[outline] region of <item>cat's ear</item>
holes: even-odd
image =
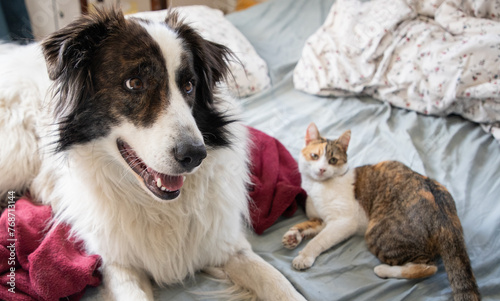
[[[348,146],[350,141],[351,135],[351,131],[349,130],[347,130],[339,137],[337,141],[339,142],[344,151],[347,151]]]
[[[312,123],[308,126],[305,138],[305,142],[307,146],[311,141],[316,140],[320,138],[320,135],[317,126],[313,123]]]

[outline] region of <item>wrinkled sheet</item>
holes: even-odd
[[[326,96],[340,96],[362,94],[369,95],[398,107],[414,110],[421,113],[441,116],[456,114],[479,123],[500,141],[500,0],[375,0],[363,3],[356,0],[339,0],[333,6],[323,26],[308,40],[294,74],[295,87],[308,93]]]
[[[333,0],[270,0],[266,3],[226,16],[247,38],[268,65],[273,88],[241,101],[244,111],[244,122],[279,139],[296,159],[302,146],[306,128],[311,121],[316,122],[322,133],[329,137],[336,137],[347,129],[353,130],[348,156],[352,166],[377,162],[388,159],[398,159],[419,172],[436,179],[448,187],[456,201],[458,213],[464,228],[466,242],[483,300],[500,300],[500,203],[500,144],[476,124],[457,116],[444,118],[424,115],[396,108],[369,97],[319,97],[294,90],[292,75],[306,41],[324,22],[332,4]],[[304,245],[292,251],[281,246],[281,238],[290,226],[307,219],[302,209],[291,218],[282,218],[261,235],[255,235],[250,230],[248,236],[254,250],[283,273],[309,301],[344,300],[425,300],[438,301],[451,300],[451,291],[443,265],[439,263],[437,274],[425,280],[383,280],[374,275],[373,268],[380,262],[367,250],[362,237],[353,237],[322,254],[311,269],[304,271],[295,271],[290,264]],[[155,295],[157,300],[225,300],[195,294],[226,289],[228,285],[214,281],[201,273],[181,285],[157,288]],[[95,298],[97,289],[88,289],[86,301]]]

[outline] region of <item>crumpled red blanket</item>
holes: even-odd
[[[81,245],[68,238],[69,227],[65,225],[59,225],[48,230],[47,223],[51,217],[51,210],[50,206],[35,205],[26,198],[22,198],[15,203],[13,210],[5,209],[0,218],[0,299],[12,301],[29,301],[33,300],[52,301],[65,297],[69,300],[80,300],[86,285],[95,286],[100,284],[101,278],[97,270],[100,265],[100,257],[96,255],[86,255],[82,250]]]
[[[299,172],[297,163],[285,147],[276,139],[254,128],[249,128],[252,143],[253,143],[251,154],[251,178],[253,185],[250,189],[250,196],[254,203],[249,205],[253,229],[257,234],[261,234],[275,222],[281,216],[289,217],[293,215],[297,208],[297,204],[303,205],[307,196],[306,192],[301,187],[301,177]]]
[[[51,207],[33,204],[26,196],[15,203],[14,211],[7,209],[0,216],[0,299],[11,301],[30,301],[35,300],[54,301],[64,297],[68,300],[80,300],[86,286],[98,286],[102,280],[98,272],[100,257],[96,255],[86,255],[80,243],[68,238],[69,226],[61,225],[47,229],[47,223],[51,217]],[[253,144],[251,155],[252,162],[251,171],[253,184],[250,188],[250,196],[253,201],[250,205],[252,224],[256,233],[261,234],[281,216],[292,216],[297,208],[297,202],[305,201],[306,193],[300,187],[301,181],[297,164],[285,147],[277,140],[253,128],[249,128]]]

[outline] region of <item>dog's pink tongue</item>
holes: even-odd
[[[155,176],[157,183],[159,178],[161,181],[161,186],[165,187],[166,189],[170,191],[174,191],[178,190],[182,187],[183,183],[183,176],[172,176],[164,174],[158,173],[156,173]]]

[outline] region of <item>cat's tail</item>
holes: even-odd
[[[438,242],[440,254],[444,264],[452,290],[454,301],[473,301],[480,300],[480,294],[466,249],[461,226],[457,216],[456,218],[458,225],[453,220],[454,226],[452,227],[442,227],[439,242]]]

